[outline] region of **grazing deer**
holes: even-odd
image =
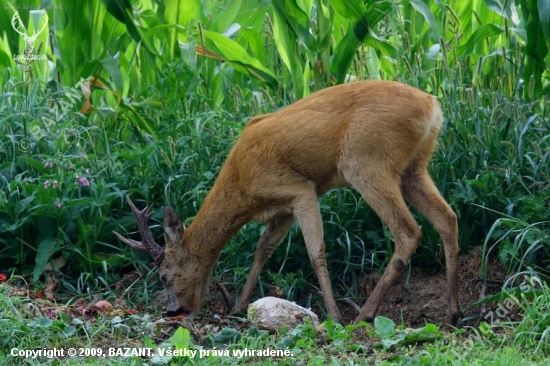
[[[388,227],[395,242],[395,250],[385,271],[355,321],[371,321],[386,293],[402,272],[421,241],[421,230],[406,205],[406,199],[431,221],[440,235],[444,245],[448,282],[449,324],[456,324],[460,316],[457,273],[458,265],[457,216],[441,196],[426,169],[442,122],[442,114],[436,98],[417,89],[397,82],[383,81],[363,81],[326,88],[275,113],[254,117],[249,121],[229,155],[214,185],[192,223],[186,229],[174,209],[165,208],[164,225],[166,246],[164,250],[153,239],[148,227],[151,207],[139,211],[128,201],[136,217],[142,241],[129,240],[117,235],[124,242],[134,248],[148,251],[158,267],[159,274],[168,294],[167,315],[190,314],[198,311],[206,295],[208,280],[223,247],[242,226],[253,219],[268,224],[257,245],[251,269],[242,293],[233,311],[243,312],[247,307],[262,267],[297,220],[301,228],[310,260],[319,282],[327,312],[337,322],[341,318],[334,299],[326,263],[322,221],[317,198],[333,188],[351,186],[357,190]]]

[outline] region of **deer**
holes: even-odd
[[[49,19],[47,13],[48,12],[44,12],[41,20],[41,25],[39,30],[35,30],[32,35],[27,35],[27,29],[22,21],[18,11],[15,11],[14,15],[13,15],[11,20],[11,24],[14,30],[22,36],[24,40],[26,45],[24,53],[28,56],[32,53],[36,40],[48,24]]]
[[[166,316],[195,315],[204,301],[210,276],[224,246],[248,221],[255,220],[267,225],[257,244],[249,274],[241,294],[231,313],[242,313],[246,311],[263,266],[296,222],[300,227],[311,263],[319,284],[327,314],[336,322],[342,321],[336,304],[326,263],[322,221],[318,198],[331,189],[350,187],[356,189],[389,229],[394,242],[394,251],[384,272],[355,319],[355,323],[365,320],[371,322],[390,287],[395,283],[420,244],[422,233],[406,202],[417,208],[433,225],[443,241],[447,279],[448,324],[455,326],[462,315],[459,302],[458,278],[459,252],[457,215],[441,195],[428,172],[428,167],[443,120],[442,111],[436,97],[410,86],[394,81],[370,80],[337,85],[323,89],[276,112],[252,117],[231,150],[214,183],[191,224],[187,228],[173,208],[166,206],[164,213],[164,227],[165,249],[156,243],[148,227],[152,206],[139,211],[128,197],[127,201],[136,218],[141,240],[128,239],[117,233],[119,239],[133,248],[148,252],[154,261],[167,294]]]

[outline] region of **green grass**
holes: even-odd
[[[377,317],[373,326],[363,323],[345,326],[327,320],[316,329],[307,323],[290,330],[281,330],[274,335],[249,325],[238,331],[230,326],[214,327],[201,339],[194,338],[186,328],[180,326],[174,332],[157,324],[158,316],[143,314],[120,316],[97,316],[93,319],[78,317],[71,319],[62,311],[63,305],[59,304],[56,316],[44,312],[44,307],[5,284],[0,287],[0,364],[89,364],[108,365],[119,364],[140,365],[147,360],[153,364],[179,364],[183,362],[199,365],[229,364],[247,364],[290,365],[303,364],[360,365],[365,364],[448,365],[545,365],[549,356],[547,307],[550,302],[550,290],[545,283],[535,280],[540,293],[534,301],[522,298],[523,320],[514,323],[491,325],[486,324],[479,329],[469,328],[447,332],[430,323],[420,329],[411,329],[396,325],[387,318]],[[24,350],[83,349],[88,353],[106,355],[98,357],[57,357],[52,359],[42,356],[30,361],[11,354],[13,348]],[[150,348],[152,357],[142,358],[135,356],[115,356],[117,351],[109,351],[109,348],[119,348],[118,352],[130,352],[125,348]],[[270,352],[284,352],[278,358],[250,352]],[[184,356],[171,356],[168,352],[178,351]],[[537,329],[544,330],[545,334],[537,333]]]

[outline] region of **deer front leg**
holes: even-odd
[[[231,311],[231,313],[244,313],[249,305],[251,295],[258,281],[258,278],[266,261],[288,233],[295,221],[293,216],[292,215],[279,217],[268,223],[267,227],[260,239],[256,248],[252,266],[240,297],[236,304]]]
[[[310,260],[319,282],[320,287],[322,292],[327,313],[331,316],[334,321],[340,322],[341,317],[335,301],[325,258],[325,246],[323,238],[323,230],[322,221],[316,194],[312,192],[299,200],[294,206],[294,214],[300,225],[307,249]]]

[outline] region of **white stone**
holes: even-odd
[[[283,328],[288,330],[293,328],[309,319],[313,328],[317,328],[319,324],[318,316],[310,310],[286,300],[274,297],[265,297],[249,305],[248,310],[248,318],[252,324],[261,329],[272,331],[277,331]]]

